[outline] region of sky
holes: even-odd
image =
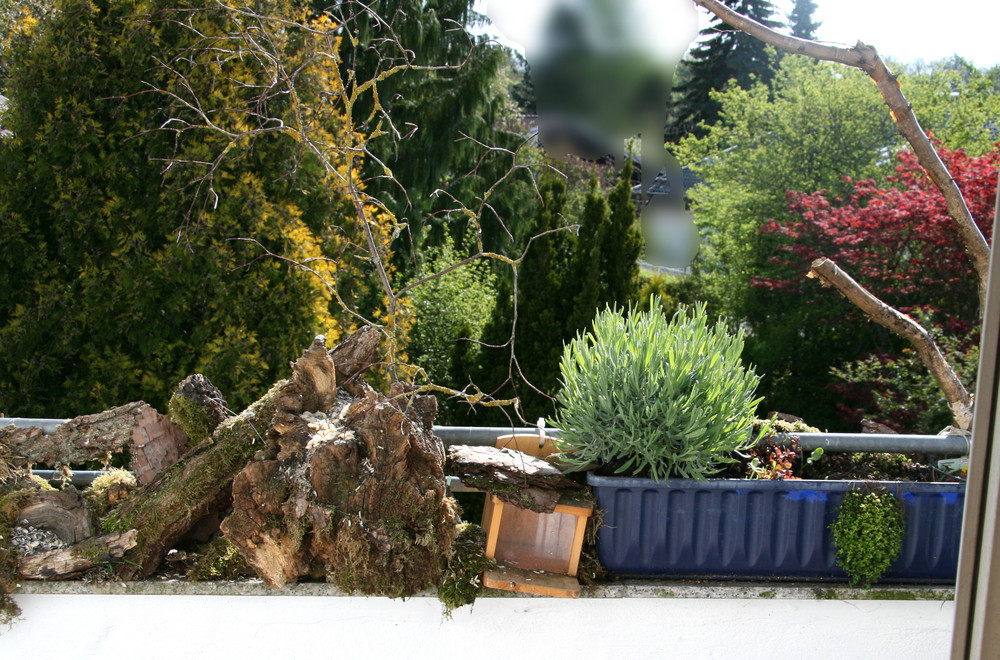
[[[883,57],[907,63],[922,59],[929,62],[958,54],[982,68],[1000,63],[1000,0],[816,0],[817,8],[813,19],[822,22],[817,34],[819,40],[852,46],[859,39],[875,47]],[[520,29],[535,22],[532,18],[555,0],[488,0],[511,8],[511,13],[521,20],[512,22]],[[776,0],[774,4],[783,18],[791,11],[793,0]],[[699,27],[707,26],[709,21],[707,11],[698,8]],[[656,5],[661,6],[675,1],[686,7],[688,0],[657,0]],[[485,12],[487,0],[477,0],[477,10]],[[650,20],[645,26],[654,26],[662,21]]]
[[[816,0],[817,8],[813,19],[823,22],[817,32],[817,39],[853,45],[859,39],[875,47],[882,56],[907,63],[920,59],[929,62],[958,54],[982,68],[1000,63],[1000,0]],[[780,13],[787,15],[793,5],[791,1],[783,0],[776,3]]]

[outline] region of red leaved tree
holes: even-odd
[[[771,220],[762,225],[761,233],[783,236],[788,241],[768,260],[775,268],[754,280],[754,285],[804,295],[812,288],[805,278],[813,261],[824,256],[847,270],[866,288],[877,291],[883,300],[906,314],[918,309],[932,309],[950,332],[964,334],[977,329],[980,310],[973,268],[963,244],[955,239],[954,225],[939,190],[922,169],[914,154],[908,150],[899,153],[896,173],[881,183],[869,179],[855,182],[853,195],[847,200],[829,199],[825,191],[788,194],[789,209],[796,219],[782,222]],[[954,152],[936,144],[938,153],[958,185],[979,229],[989,240],[996,193],[996,173],[1000,158],[1000,146],[983,156],[971,157],[960,150]]]
[[[890,70],[873,47],[860,41],[854,47],[846,48],[781,34],[747,17],[735,12],[718,0],[693,0],[729,25],[783,50],[856,67],[866,72],[875,83],[901,133],[909,143],[917,160],[941,193],[957,239],[961,241],[970,258],[978,285],[980,315],[985,306],[990,257],[988,243],[957,183],[919,123],[899,84],[897,75]],[[942,353],[932,334],[913,319],[878,298],[862,286],[832,260],[824,256],[812,262],[807,276],[818,278],[824,286],[832,286],[871,319],[912,344],[921,361],[929,370],[945,395],[956,426],[963,430],[969,429],[972,422],[972,398]]]
[[[963,244],[955,240],[954,225],[940,193],[910,150],[899,153],[896,173],[881,184],[873,180],[856,181],[850,199],[831,198],[823,191],[812,193],[788,192],[788,204],[794,220],[765,222],[760,232],[784,238],[768,261],[771,268],[754,279],[754,285],[795,297],[803,304],[823,304],[805,277],[814,261],[824,256],[844,267],[865,289],[878,291],[882,301],[913,317],[934,336],[944,352],[968,383],[974,376],[969,350],[977,345],[980,311],[972,265]],[[887,353],[871,355],[834,373],[849,381],[832,386],[844,398],[838,406],[850,426],[880,409],[874,419],[895,428],[940,427],[940,412],[932,403],[934,394],[912,369],[918,365],[915,354],[904,349],[903,354]],[[936,144],[939,156],[951,172],[980,230],[989,239],[996,191],[996,169],[1000,161],[1000,144],[991,152],[974,158],[961,151],[951,151]]]

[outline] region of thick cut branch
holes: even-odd
[[[42,580],[63,578],[77,574],[102,564],[121,558],[125,552],[136,545],[137,530],[132,530],[122,533],[114,533],[94,538],[87,539],[69,547],[28,556],[22,559],[19,566],[19,573],[22,577]]]
[[[960,190],[917,120],[911,105],[902,93],[896,75],[890,72],[874,47],[858,42],[853,48],[841,48],[781,34],[747,17],[733,11],[717,0],[694,0],[695,3],[707,9],[731,26],[782,50],[855,67],[863,70],[874,80],[900,130],[913,149],[921,165],[944,196],[948,210],[969,253],[978,277],[980,307],[985,310],[986,289],[989,270],[989,246],[975,222]]]
[[[0,441],[10,447],[12,455],[17,463],[54,465],[63,464],[79,464],[97,460],[104,460],[111,454],[127,450],[131,453],[131,467],[140,483],[148,483],[161,471],[175,462],[183,452],[187,438],[181,429],[146,403],[139,401],[117,407],[95,414],[77,417],[58,426],[52,434],[44,435],[38,427],[0,429]]]
[[[813,262],[808,276],[818,278],[826,285],[832,286],[866,314],[871,319],[912,344],[924,364],[929,369],[943,391],[948,402],[956,425],[959,429],[969,430],[972,419],[972,400],[965,388],[940,351],[930,334],[912,319],[886,304],[867,291],[829,259],[822,258]]]
[[[567,478],[560,470],[543,460],[515,450],[489,447],[453,446],[448,449],[447,470],[452,474],[460,478],[464,483],[497,495],[502,501],[542,513],[553,512],[560,495],[559,490],[582,488],[579,484]]]

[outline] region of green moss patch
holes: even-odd
[[[111,509],[128,498],[137,487],[136,478],[128,471],[116,467],[107,473],[97,477],[83,493],[84,498],[89,509],[95,518],[101,518]]]
[[[496,561],[485,556],[486,536],[481,527],[473,523],[465,522],[458,525],[457,535],[452,546],[452,554],[438,584],[438,597],[442,604],[443,615],[449,619],[454,610],[465,605],[470,605],[483,593],[482,572],[496,566]]]
[[[187,573],[192,582],[211,580],[234,580],[241,576],[255,575],[255,573],[234,545],[226,537],[219,535],[201,547],[199,558]]]

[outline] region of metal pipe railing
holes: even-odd
[[[966,455],[969,450],[969,438],[961,435],[872,434],[860,433],[822,433],[809,433],[778,434],[783,437],[793,435],[798,438],[800,447],[807,452],[821,447],[825,452],[873,452],[896,453],[923,453],[953,456]],[[512,433],[534,435],[540,431],[537,427],[435,427],[434,431],[446,445],[493,445],[498,436]],[[559,437],[559,428],[544,428],[545,436]]]
[[[803,450],[808,452],[820,447],[826,452],[926,453],[947,456],[959,456],[968,454],[970,446],[970,437],[956,434],[948,435],[835,433],[795,433]],[[483,446],[495,444],[498,436],[510,434],[539,434],[538,427],[512,427],[434,426],[434,432],[447,445],[462,445]],[[0,428],[13,424],[19,427],[36,426],[47,434],[52,433],[57,426],[68,420],[58,419],[0,417]],[[544,434],[549,437],[559,437],[559,428],[544,428]]]

